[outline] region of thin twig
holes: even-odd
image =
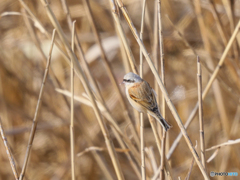
[[[126,8],[123,4],[121,0],[117,0],[117,3],[123,14],[132,32],[142,51],[153,73],[164,96],[169,108],[171,111],[182,133],[183,134],[188,146],[198,165],[205,179],[209,179],[209,178],[204,168],[201,163],[198,155],[192,144],[192,143],[177,112],[172,102],[171,101],[166,89],[163,84],[161,79],[158,74],[146,49],[143,43],[140,39],[137,31],[133,24],[133,23],[128,14]]]
[[[72,180],[75,180],[75,159],[74,146],[75,148],[74,139],[75,139],[74,136],[74,74],[73,59],[71,59],[71,71],[70,69],[71,75],[71,95],[72,93],[71,102],[71,112],[70,129],[70,136],[71,152],[71,166]],[[74,49],[75,25],[76,21],[74,21],[72,25],[72,43],[71,41],[72,50],[74,53]]]
[[[7,155],[12,169],[15,179],[18,180],[19,174],[18,176],[18,172],[17,170],[15,161],[13,155],[11,151],[11,149],[8,144],[7,138],[4,131],[1,119],[1,116],[0,119],[0,131],[2,139],[3,140]]]
[[[22,180],[25,174],[26,169],[27,165],[31,150],[33,141],[34,139],[37,126],[38,120],[38,116],[40,108],[42,101],[42,97],[45,85],[45,83],[49,70],[50,63],[51,59],[52,51],[54,43],[55,38],[55,34],[56,30],[54,28],[53,32],[52,37],[51,47],[50,47],[48,59],[46,67],[44,74],[44,75],[41,87],[37,104],[34,116],[31,130],[29,139],[28,146],[26,152],[24,161],[21,173],[19,177],[19,180]]]

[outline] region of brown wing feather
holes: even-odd
[[[149,110],[154,111],[159,108],[158,107],[156,102],[156,98],[154,93],[152,89],[149,84],[145,81],[142,82],[137,84],[137,85],[130,88],[129,89],[128,91],[131,99],[138,103]]]

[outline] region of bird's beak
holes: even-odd
[[[118,85],[122,85],[126,83],[123,81]]]

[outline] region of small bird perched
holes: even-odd
[[[134,108],[140,112],[147,113],[149,114],[157,120],[162,126],[165,130],[166,131],[172,126],[164,119],[160,113],[157,102],[156,101],[156,92],[152,89],[148,83],[139,76],[138,75],[131,72],[129,72],[129,73],[125,75],[122,83],[125,84],[126,92],[127,97],[130,103]]]

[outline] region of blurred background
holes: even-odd
[[[23,163],[33,119],[42,82],[51,41],[51,35],[54,28],[41,1],[24,0],[25,4],[45,29],[44,31],[20,1],[10,0],[6,1],[0,0],[0,9],[0,115],[3,127],[17,165],[18,173],[21,170]],[[239,20],[240,14],[240,2],[236,0],[203,0],[199,1],[177,0],[161,0],[161,6],[163,43],[164,51],[166,88],[181,119],[185,123],[198,100],[197,91],[197,60],[195,53],[200,57],[202,68],[202,81],[204,89],[224,50]],[[61,89],[70,91],[70,67],[58,49],[54,45],[49,75],[46,82],[38,118],[38,124],[25,177],[27,179],[45,180],[70,179],[71,175],[69,122],[70,124],[70,110],[63,95],[56,91],[56,80],[61,85]],[[203,102],[205,145],[206,149],[215,145],[240,138],[239,125],[240,110],[239,101],[240,88],[239,73],[240,35],[238,34],[222,66],[212,87]],[[98,179],[108,179],[95,158],[99,157],[104,162],[112,179],[117,179],[106,147],[104,138],[92,108],[75,100],[75,162],[77,179],[93,180]],[[87,16],[86,7],[81,0],[65,0],[72,20],[76,20],[76,33],[78,37],[91,72],[98,85],[102,95],[112,116],[124,133],[131,137],[128,126],[123,114],[123,108],[119,104],[119,98],[107,73],[105,65],[101,57],[101,53]],[[95,22],[112,70],[118,84],[122,82],[123,76],[131,70],[128,64],[124,63],[127,56],[122,50],[122,44],[115,27],[109,0],[89,0]],[[240,172],[240,145],[235,145],[220,148],[216,155],[207,165],[208,175],[210,171],[220,172]],[[169,160],[173,174],[173,179],[185,178],[191,165],[192,156],[183,137]],[[151,58],[154,58],[155,27],[157,26],[155,19],[157,5],[155,1],[146,1],[146,8],[143,39],[144,44]],[[49,3],[67,38],[71,43],[71,33],[69,29],[64,0],[49,0]],[[138,32],[140,32],[141,22],[142,0],[124,0],[124,4]],[[140,49],[123,16],[119,11],[122,26],[136,62],[137,69],[139,69],[139,57]],[[14,179],[14,178],[2,139],[0,149],[0,179]],[[156,158],[156,162],[159,166],[159,155],[156,144],[148,118],[144,115],[145,122],[144,137],[146,149],[152,149]],[[173,126],[168,134],[166,154],[180,132],[179,126],[166,105],[166,118]],[[118,150],[117,154],[125,179],[138,179],[123,152]],[[200,153],[199,128],[198,113],[187,130],[194,147],[197,143],[197,152]],[[145,59],[143,64],[144,78],[152,87],[156,89],[154,77]],[[124,86],[119,85],[121,92],[126,103],[137,132],[139,132],[139,124],[136,115],[127,101],[124,90]],[[79,78],[75,75],[74,82],[75,96],[84,97],[85,91]],[[194,163],[190,179],[204,179],[198,167]],[[106,124],[116,149],[120,147],[108,123]],[[91,150],[79,156],[77,154],[83,152],[90,147],[98,147],[100,150]],[[206,161],[210,158],[215,151],[206,151]],[[158,97],[161,98],[161,91],[157,90]],[[61,43],[60,38],[56,34],[56,40]],[[80,63],[83,61],[75,51]],[[61,49],[65,52],[64,46],[60,43]],[[70,103],[71,98],[67,97],[66,101]],[[158,61],[160,61],[158,46]],[[45,31],[50,34],[47,38]],[[153,173],[147,175],[152,178]]]

